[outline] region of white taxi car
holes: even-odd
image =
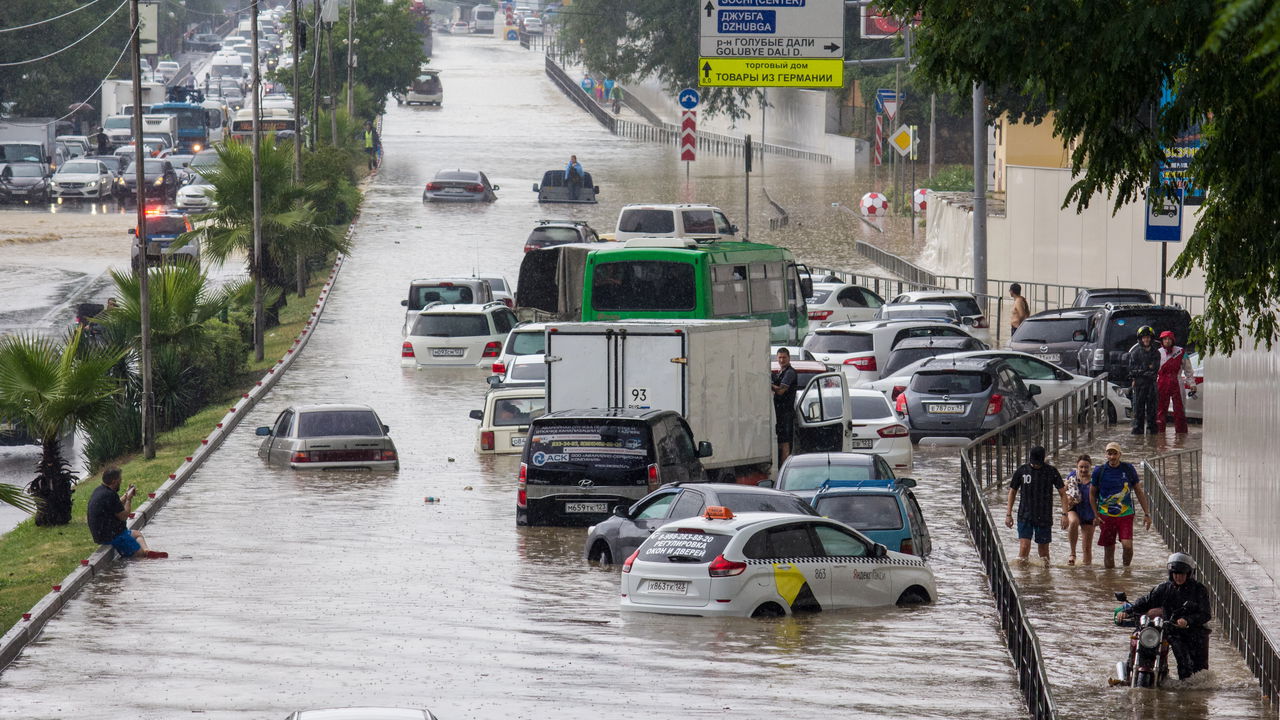
[[[802,611],[913,604],[934,601],[937,596],[933,572],[920,558],[888,550],[843,523],[825,518],[781,513],[732,513],[728,508],[712,506],[702,516],[675,521],[658,528],[623,564],[620,589],[622,610],[630,611],[703,616],[775,617]]]
[[[517,322],[516,315],[499,300],[482,305],[469,304],[461,305],[432,304],[420,311],[409,328],[401,350],[401,365],[405,367],[450,366],[490,366],[498,357],[507,335]]]

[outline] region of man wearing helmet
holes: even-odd
[[[1121,613],[1118,619],[1123,621],[1131,614],[1145,613],[1150,617],[1162,617],[1178,629],[1167,634],[1178,667],[1179,679],[1186,679],[1195,673],[1208,668],[1208,629],[1203,626],[1211,619],[1210,601],[1206,588],[1194,578],[1196,567],[1194,560],[1186,553],[1176,552],[1169,556],[1167,563],[1170,579],[1161,583],[1133,604],[1128,613]]]
[[[1153,434],[1157,432],[1156,413],[1156,380],[1160,365],[1160,352],[1153,342],[1155,332],[1151,326],[1142,326],[1138,331],[1138,343],[1128,353],[1127,368],[1131,379],[1132,421],[1131,428],[1132,434],[1139,435],[1146,431]]]
[[[1184,378],[1187,385],[1193,388],[1190,392],[1194,393],[1194,375],[1190,362],[1184,349],[1175,345],[1175,335],[1170,329],[1159,334],[1160,348],[1159,346],[1160,362],[1157,380],[1156,426],[1159,433],[1164,433],[1166,412],[1172,400],[1176,433],[1183,434],[1188,432],[1181,385]]]

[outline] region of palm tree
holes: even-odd
[[[20,488],[6,484],[0,483],[0,503],[7,504],[24,511],[31,512],[36,507],[30,496],[24,493]]]
[[[215,291],[210,289],[206,274],[193,264],[180,264],[149,268],[150,324],[152,342],[156,347],[168,345],[197,348],[207,320],[224,312],[241,290],[241,284],[232,284]],[[141,294],[138,274],[112,271],[111,275],[116,285],[118,304],[99,317],[105,336],[132,344],[139,338],[141,330]]]
[[[261,179],[261,216],[263,255],[260,268],[255,262],[253,250],[253,167],[251,147],[237,142],[227,142],[217,148],[221,163],[203,174],[211,186],[218,208],[194,218],[198,228],[180,238],[185,241],[199,240],[202,244],[202,252],[220,264],[238,252],[247,255],[249,276],[255,285],[267,284],[287,292],[291,284],[285,269],[291,267],[295,257],[348,251],[349,244],[345,236],[319,221],[309,199],[315,189],[292,179],[292,151],[288,146],[277,147],[270,137],[265,137],[259,148],[259,164]],[[261,338],[255,337],[255,348],[260,354]],[[263,326],[255,317],[255,331]]]
[[[0,340],[0,414],[20,420],[41,443],[42,455],[28,490],[36,499],[36,525],[61,525],[70,522],[73,490],[76,478],[63,454],[62,437],[69,428],[93,423],[111,410],[111,397],[119,390],[119,383],[107,374],[123,355],[122,351],[99,348],[80,348],[81,330],[77,329],[63,345],[46,338],[24,335],[13,335]]]

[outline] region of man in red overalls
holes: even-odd
[[[1172,331],[1166,330],[1160,334],[1160,364],[1157,377],[1157,407],[1156,420],[1157,432],[1163,433],[1165,428],[1165,419],[1169,404],[1172,399],[1175,427],[1175,432],[1180,434],[1188,431],[1180,383],[1183,378],[1194,389],[1194,378],[1193,371],[1184,349],[1175,345],[1175,335]]]

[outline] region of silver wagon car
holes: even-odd
[[[366,469],[399,470],[398,456],[394,443],[388,435],[389,429],[368,405],[325,404],[292,406],[280,413],[273,426],[258,427],[255,434],[265,437],[257,453],[271,465],[286,465],[295,469]]]

